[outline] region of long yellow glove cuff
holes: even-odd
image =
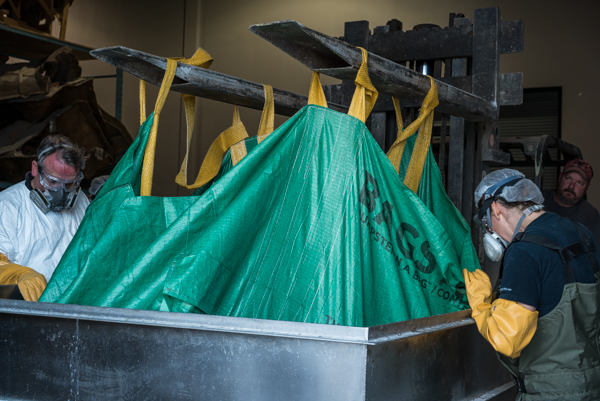
[[[12,263],[0,264],[0,285],[4,285],[17,284],[20,291],[24,299],[28,301],[37,301],[40,297],[45,289],[47,284],[45,276],[28,267]]]
[[[475,321],[479,331],[496,351],[512,358],[517,358],[525,347],[531,340],[537,328],[538,312],[529,310],[513,301],[498,299],[490,304],[492,295],[492,287],[488,276],[480,269],[472,273],[464,268],[463,272],[469,303],[472,310],[472,316]]]

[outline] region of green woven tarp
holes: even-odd
[[[422,178],[417,191],[417,195],[438,220],[451,240],[455,251],[459,255],[462,262],[467,267],[473,265],[480,266],[473,245],[470,229],[466,222],[449,198],[445,192],[440,171],[436,163],[430,146],[423,171]],[[409,165],[411,155],[417,136],[416,134],[408,138],[399,171],[400,178],[403,180]]]
[[[474,270],[478,265],[473,247],[458,252],[454,244],[463,242],[465,238],[452,238],[420,199],[406,187],[363,123],[353,117],[314,105],[305,107],[252,150],[233,168],[223,168],[220,178],[195,196],[163,198],[138,196],[143,154],[152,119],[143,125],[138,136],[88,210],[80,228],[49,283],[40,301],[144,309],[195,312],[221,315],[359,326],[372,326],[460,310],[467,308],[461,269]]]

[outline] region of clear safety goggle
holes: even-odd
[[[39,169],[40,175],[40,182],[47,190],[52,191],[58,191],[63,189],[67,192],[72,192],[78,188],[84,176],[82,172],[80,171],[75,178],[69,179],[63,179],[46,174],[42,169]]]
[[[487,232],[491,233],[493,232],[490,227],[487,220],[487,214],[484,214],[483,218],[480,219],[477,214],[473,216],[473,220],[481,229],[483,233]]]

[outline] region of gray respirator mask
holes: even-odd
[[[58,178],[44,173],[41,167],[38,171],[40,176],[40,180],[43,190],[33,188],[30,192],[30,198],[37,207],[45,214],[51,211],[58,212],[71,210],[77,202],[80,192],[80,183],[83,178],[83,173],[79,172],[75,178],[67,180]]]
[[[478,224],[481,226],[484,233],[483,242],[484,250],[489,259],[494,262],[500,261],[510,243],[505,240],[492,230],[491,212],[490,211],[492,204],[502,192],[505,187],[514,185],[523,179],[523,177],[515,176],[511,176],[488,188],[484,194],[484,200],[475,218]],[[535,211],[541,210],[544,206],[540,204],[532,206],[524,210],[511,239],[511,242],[519,231],[524,219]]]
[[[496,233],[491,229],[491,220],[487,220],[484,216],[483,220],[479,219],[479,222],[484,232],[483,243],[485,253],[491,261],[496,262],[501,260],[505,251],[509,244],[508,242],[503,239]],[[490,221],[490,225],[488,225],[487,221]]]

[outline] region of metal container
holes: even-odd
[[[262,400],[505,400],[514,399],[516,392],[507,373],[498,362],[491,347],[481,337],[467,311],[366,328],[202,315],[4,300],[0,300],[0,353],[3,357],[0,384],[0,399],[7,400]]]

